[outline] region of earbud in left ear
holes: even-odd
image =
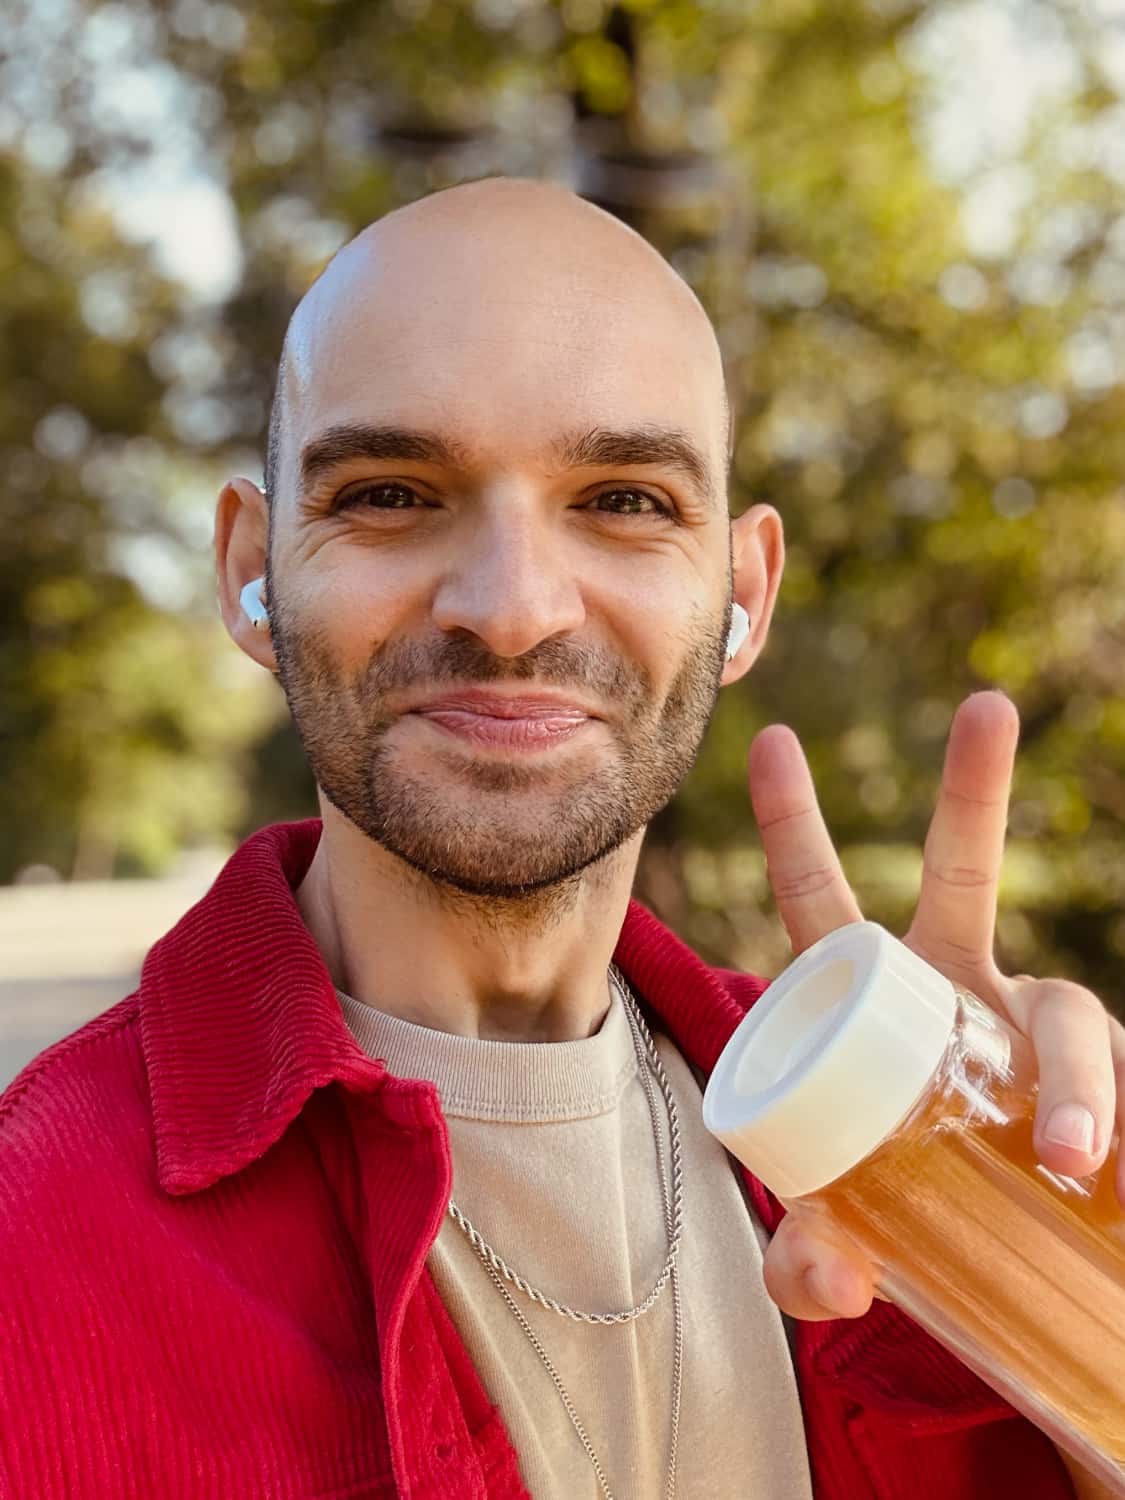
[[[269,629],[269,616],[260,591],[264,585],[264,577],[258,577],[245,585],[240,592],[240,605],[256,632]]]
[[[733,603],[731,610],[731,622],[727,641],[726,656],[728,661],[734,658],[750,634],[750,619],[746,610],[737,603]]]

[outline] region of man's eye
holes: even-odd
[[[659,515],[670,515],[670,507],[646,492],[630,488],[620,488],[602,492],[593,499],[592,507],[610,514],[632,515],[636,514]]]
[[[418,502],[419,498],[414,491],[407,486],[397,483],[384,483],[382,484],[366,484],[344,493],[340,498],[339,507],[361,505],[367,508],[383,510],[398,510],[411,508]]]

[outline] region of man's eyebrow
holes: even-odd
[[[705,455],[682,430],[649,425],[626,429],[590,428],[566,435],[553,446],[552,458],[563,468],[653,465],[677,472],[690,480],[705,497],[713,493],[712,469]],[[348,423],[329,426],[304,445],[298,462],[302,491],[311,488],[318,479],[344,463],[356,459],[427,462],[452,467],[469,467],[468,455],[462,445],[431,432],[397,426]]]
[[[714,493],[711,467],[706,457],[685,433],[675,429],[646,425],[628,429],[591,428],[568,436],[555,448],[555,457],[563,467],[606,467],[644,465],[659,466],[679,473],[691,481],[705,497]]]
[[[325,429],[304,445],[298,462],[302,491],[311,488],[315,481],[335,468],[353,459],[429,462],[454,467],[464,463],[464,455],[458,446],[432,433],[390,425],[336,424]]]

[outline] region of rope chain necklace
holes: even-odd
[[[670,1084],[651,1035],[633,995],[617,969],[612,965],[608,973],[627,1014],[654,1134],[668,1250],[661,1272],[648,1295],[633,1307],[610,1313],[591,1313],[568,1306],[540,1291],[514,1271],[451,1200],[447,1212],[464,1234],[549,1375],[576,1434],[591,1463],[604,1500],[615,1500],[603,1467],[556,1368],[508,1287],[512,1286],[533,1302],[569,1320],[601,1326],[612,1326],[634,1321],[650,1311],[667,1285],[672,1289],[674,1336],[669,1454],[665,1486],[665,1500],[674,1500],[682,1385],[683,1349],[683,1319],[676,1265],[683,1229],[682,1158],[678,1113]],[[667,1110],[671,1165],[671,1184],[666,1166],[652,1075],[657,1079]]]

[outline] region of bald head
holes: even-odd
[[[691,290],[639,235],[564,189],[531,181],[489,180],[439,193],[383,218],[342,249],[300,304],[287,333],[271,509],[245,480],[224,486],[215,534],[224,616],[243,649],[278,673],[321,793],[327,839],[361,836],[397,860],[388,879],[396,890],[404,865],[441,887],[504,903],[544,891],[573,892],[576,877],[626,848],[670,797],[693,761],[720,684],[745,673],[764,640],[784,554],[777,512],[755,505],[732,522],[725,503],[726,432],[721,358],[711,325]],[[506,725],[507,714],[475,714],[433,697],[439,689],[522,683],[559,709]],[[240,602],[248,581],[264,571],[269,639],[251,626]],[[754,624],[736,657],[727,658],[734,599]]]
[[[504,429],[525,436],[528,410],[569,430],[617,425],[674,428],[703,450],[713,485],[721,490],[729,453],[729,419],[720,351],[709,319],[691,289],[648,242],[615,218],[560,185],[524,179],[492,178],[447,189],[391,212],[365,229],[340,250],[298,305],[287,332],[272,409],[265,484],[271,498],[294,491],[302,449],[322,426],[402,421],[402,405],[429,408],[438,426],[455,411],[467,418],[466,443],[487,442]]]

